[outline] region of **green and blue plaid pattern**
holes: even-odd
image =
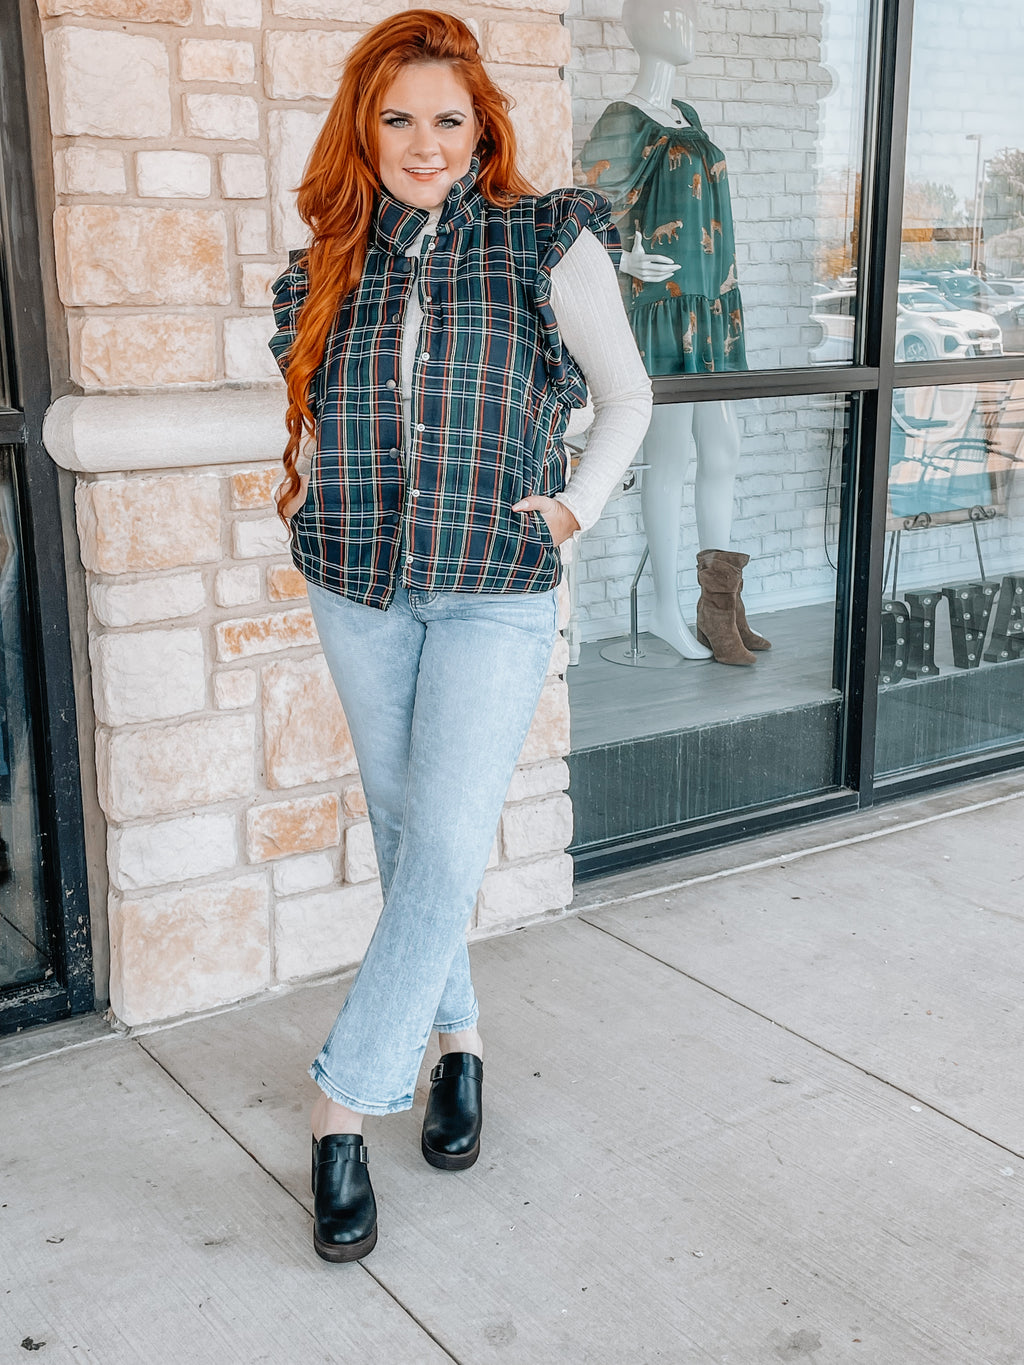
[[[562,438],[570,409],[586,403],[585,378],[561,341],[550,302],[551,271],[586,226],[614,253],[619,243],[603,197],[586,189],[563,189],[498,209],[475,189],[476,162],[446,198],[431,247],[417,261],[404,253],[426,223],[426,212],[403,204],[381,190],[361,280],[340,306],[310,391],[318,438],[306,501],[292,520],[292,559],[307,579],[362,604],[386,609],[398,583],[413,589],[494,593],[550,590],[561,575],[560,556],[539,513],[515,514],[511,505],[531,493],[549,496],[565,487],[566,465]],[[269,345],[284,371],[308,283],[301,255],[274,284],[276,334]],[[406,303],[416,287],[423,310],[408,432],[403,431],[399,350]]]

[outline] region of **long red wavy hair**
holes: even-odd
[[[516,141],[509,114],[512,101],[492,83],[484,68],[476,39],[464,21],[439,11],[417,9],[399,13],[377,24],[359,40],[346,61],[340,87],[313,148],[297,197],[298,213],[312,231],[312,243],[305,256],[309,287],[298,317],[296,335],[287,359],[288,439],[283,458],[286,475],[277,492],[278,509],[296,494],[301,484],[294,465],[303,435],[316,429],[309,401],[310,383],[323,358],[327,336],[341,302],[360,280],[376,197],[379,190],[379,114],[387,91],[407,63],[447,63],[468,90],[481,131],[475,152],[480,162],[476,185],[491,204],[509,205],[522,195],[536,193],[516,168]]]

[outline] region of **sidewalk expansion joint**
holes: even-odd
[[[256,1154],[242,1143],[234,1133],[194,1095],[166,1065],[145,1046],[141,1038],[136,1037],[133,1041],[204,1114],[285,1194],[305,1212],[305,1205],[271,1170],[262,1163]],[[355,1263],[437,1347],[455,1365],[464,1365],[435,1334],[398,1296],[385,1281],[363,1262]]]
[[[904,1096],[932,1112],[955,1124],[959,1128],[976,1136],[995,1148],[1024,1161],[1024,1151],[1010,1147],[937,1106],[929,1100],[902,1086],[754,1007],[714,985],[602,926],[579,914],[580,922],[678,975],[711,992],[720,998],[742,1009],[808,1044],[820,1052],[852,1068],[863,1075],[878,1082],[894,1093]]]

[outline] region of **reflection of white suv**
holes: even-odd
[[[936,289],[914,283],[901,283],[898,287],[897,360],[918,361],[939,358],[964,358],[1002,354],[1002,334],[998,323],[985,312],[952,306]]]
[[[897,360],[918,361],[939,358],[962,358],[1002,354],[1002,340],[999,325],[984,313],[952,307],[936,290],[916,283],[900,283],[899,289],[896,342]],[[852,290],[820,292],[812,301],[811,318],[822,327],[824,338],[811,352],[812,364],[833,364],[851,360],[853,353],[855,294]]]

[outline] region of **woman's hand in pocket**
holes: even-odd
[[[558,546],[568,539],[580,529],[579,524],[572,512],[562,503],[556,499],[537,495],[530,495],[512,506],[513,511],[521,513],[532,511],[539,511],[546,522],[554,544]]]

